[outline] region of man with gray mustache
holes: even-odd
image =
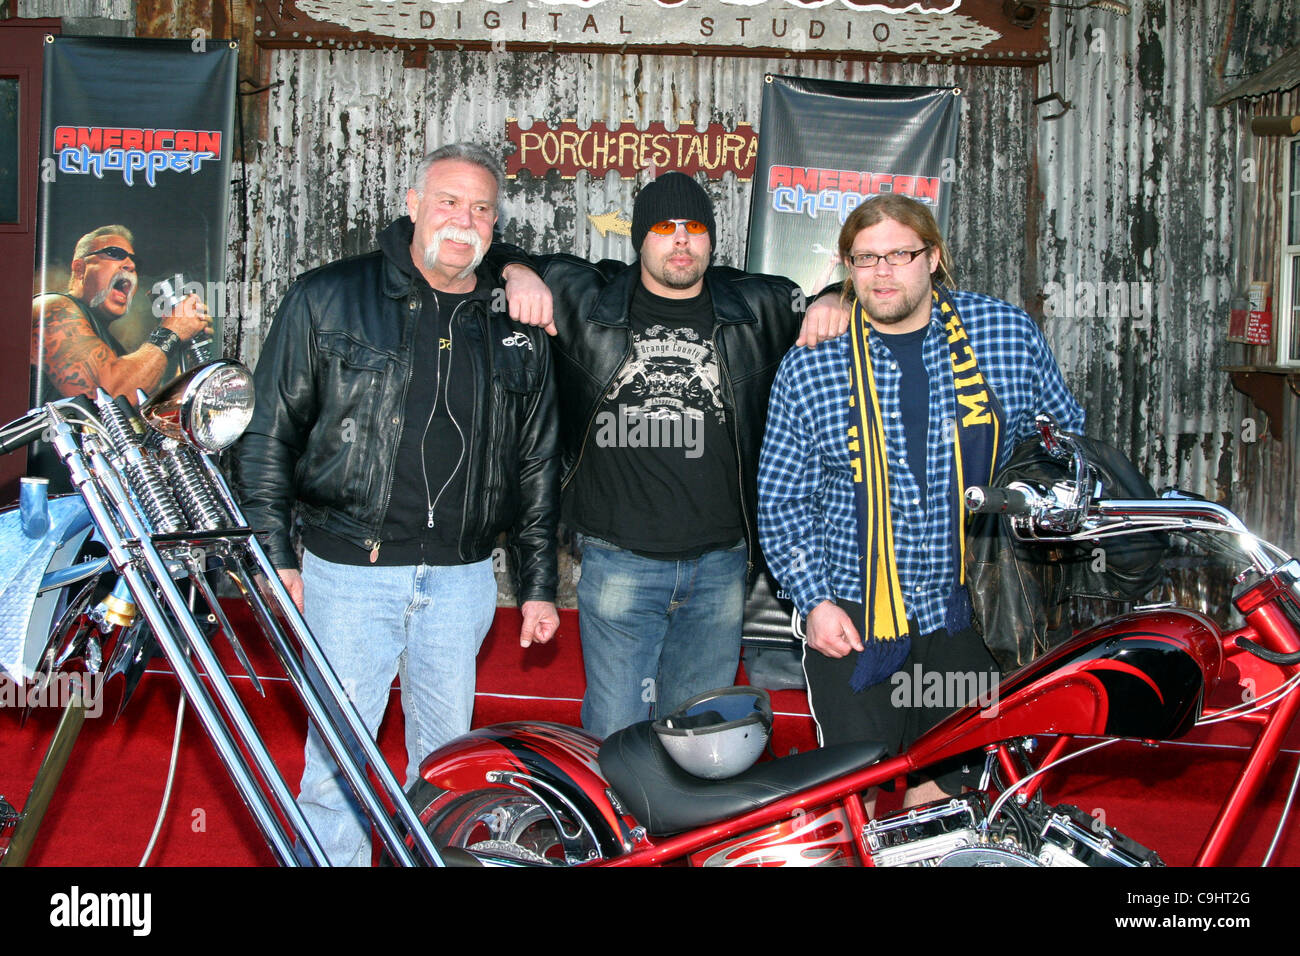
[[[554,389],[549,346],[541,330],[520,331],[505,314],[497,257],[480,266],[491,243],[504,176],[495,157],[477,145],[453,144],[424,156],[405,199],[407,214],[382,231],[378,251],[325,265],[301,277],[284,295],[255,369],[256,410],[236,455],[242,508],[369,730],[376,733],[399,671],[406,732],[408,786],[416,781],[421,759],[470,727],[475,691],[475,657],[496,612],[497,591],[491,556],[499,532],[507,531],[523,620],[521,646],[549,641],[559,626],[555,606],[559,463]],[[314,731],[309,736],[299,803],[332,864],[365,865],[370,858],[367,832]],[[296,511],[304,549],[301,572],[290,536]]]
[[[485,246],[482,237],[472,230],[463,230],[449,224],[437,231],[432,238],[431,243],[424,253],[423,261],[426,271],[436,271],[440,264],[441,249],[444,242],[451,242],[471,245],[473,252],[473,261],[454,276],[458,280],[463,280],[470,276],[484,256]]]
[[[34,297],[31,354],[32,366],[37,369],[33,405],[76,395],[93,395],[100,386],[112,396],[124,395],[134,403],[137,388],[149,393],[158,387],[169,368],[175,368],[187,343],[199,334],[212,334],[211,320],[203,303],[197,295],[184,296],[136,350],[128,351],[111,331],[110,325],[127,314],[139,284],[138,265],[132,232],[122,225],[105,225],[78,239],[71,264],[71,273],[67,293],[47,293]]]

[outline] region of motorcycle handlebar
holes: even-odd
[[[56,421],[47,410],[48,405],[30,410],[27,414],[0,428],[0,455],[7,454],[31,444],[45,435],[47,429]],[[53,403],[56,407],[76,407],[84,414],[94,417],[98,414],[93,404],[87,396],[76,396]]]
[[[968,487],[965,492],[964,499],[967,510],[975,514],[993,514],[1026,515],[1032,513],[1032,503],[1026,492],[1013,488],[1002,488],[976,485]]]
[[[48,417],[43,409],[36,409],[21,418],[0,429],[0,455],[7,454],[32,443],[42,436],[48,423]]]

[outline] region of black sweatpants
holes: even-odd
[[[874,740],[885,744],[893,756],[903,752],[918,736],[970,701],[957,699],[946,692],[951,688],[978,688],[979,692],[996,691],[998,668],[979,635],[970,627],[954,635],[943,629],[918,635],[912,625],[911,650],[902,668],[884,682],[855,693],[849,683],[861,653],[853,652],[841,659],[830,658],[805,646],[803,660],[809,699],[822,746],[851,741]],[[962,767],[975,763],[975,773],[982,767],[982,758],[966,760],[959,757],[935,768],[935,778],[948,793],[958,793],[964,777]],[[861,604],[838,601],[862,634],[865,628],[865,612]],[[926,690],[937,684],[944,689],[939,701],[927,700]]]

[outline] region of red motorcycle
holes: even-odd
[[[708,780],[687,773],[670,758],[649,722],[632,725],[602,742],[574,728],[544,723],[510,723],[473,731],[427,757],[408,797],[446,862],[468,865],[838,865],[1159,866],[1160,856],[1073,806],[1046,804],[1042,785],[1069,759],[1120,739],[1173,740],[1206,723],[1232,720],[1257,729],[1257,736],[1195,859],[1200,867],[1219,863],[1276,758],[1300,705],[1300,563],[1258,539],[1223,506],[1174,493],[1152,500],[1098,500],[1100,486],[1080,447],[1044,420],[1039,426],[1047,451],[1073,464],[1074,477],[1046,489],[1026,483],[966,490],[969,510],[1005,513],[1020,540],[1092,542],[1132,534],[1206,532],[1231,536],[1250,562],[1232,598],[1246,623],[1228,634],[1200,613],[1173,607],[1141,609],[1085,631],[1002,680],[996,700],[981,699],[952,714],[895,757],[872,741],[828,747],[762,763],[730,779]],[[862,799],[867,790],[972,751],[984,755],[979,786],[961,795],[869,820]],[[1230,663],[1256,693],[1241,705],[1219,709],[1206,704]]]

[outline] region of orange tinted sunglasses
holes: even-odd
[[[673,219],[657,222],[649,227],[649,231],[656,234],[665,236],[675,234],[678,223],[684,226],[688,234],[697,235],[707,234],[708,228],[704,223],[694,220]]]

